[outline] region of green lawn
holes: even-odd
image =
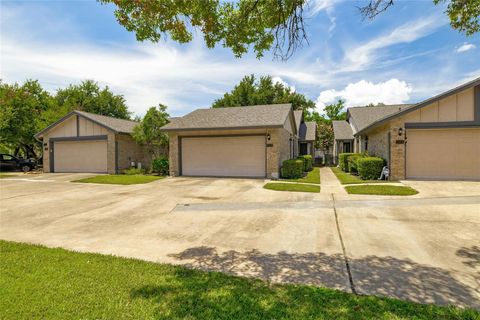
[[[418,194],[418,191],[410,187],[406,186],[381,185],[380,185],[360,185],[356,186],[345,186],[346,191],[350,194],[356,194],[377,195],[398,195],[405,196]]]
[[[91,177],[73,181],[72,182],[88,183],[109,184],[129,185],[136,184],[142,184],[147,183],[164,178],[163,176],[136,175],[99,175],[97,176]]]
[[[264,185],[265,190],[266,189],[278,191],[285,191],[304,192],[312,192],[319,193],[320,191],[320,186],[314,185],[303,184],[291,183],[271,182]]]
[[[316,167],[315,167],[311,170],[313,171],[308,172],[306,176],[298,179],[280,179],[284,181],[298,182],[307,183],[320,184],[320,168]]]
[[[472,310],[463,310],[459,308],[417,304],[390,299],[355,295],[335,290],[302,285],[279,285],[217,273],[192,270],[177,266],[160,264],[96,254],[79,253],[63,250],[10,242],[0,241],[0,285],[1,289],[0,312],[2,319],[413,319],[478,319],[479,313]]]
[[[342,184],[351,184],[372,183],[389,183],[389,181],[375,180],[363,180],[357,176],[352,175],[341,170],[340,168],[336,167],[331,167],[331,169],[341,183]]]
[[[14,177],[18,175],[13,173],[10,173],[0,172],[0,180],[1,178],[5,178]]]

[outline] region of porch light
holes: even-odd
[[[267,140],[270,141],[271,139],[270,133],[267,133]]]
[[[401,126],[398,130],[398,135],[401,136],[403,135],[403,129]]]

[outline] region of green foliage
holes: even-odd
[[[448,2],[448,6],[446,12],[450,19],[450,23],[453,29],[455,29],[465,33],[467,36],[471,36],[480,31],[480,0],[433,0],[436,5]]]
[[[280,179],[283,181],[296,182],[303,183],[320,184],[320,171],[318,167],[315,167],[314,169],[309,172],[308,172],[306,176],[300,178],[294,179]]]
[[[357,160],[357,165],[358,173],[361,178],[365,180],[371,180],[379,178],[384,165],[384,159],[377,157],[362,157]]]
[[[164,177],[139,174],[130,174],[128,175],[101,175],[82,179],[73,181],[71,182],[86,183],[111,184],[124,185],[128,185],[149,183],[160,179]]]
[[[91,80],[87,80],[78,85],[69,85],[67,88],[58,90],[55,98],[58,108],[57,113],[64,115],[73,110],[78,110],[123,119],[130,119],[130,114],[124,98],[122,95],[116,95],[111,92],[108,86],[102,89],[101,89],[97,83]]]
[[[322,122],[318,123],[317,121],[317,139],[315,143],[317,145],[314,147],[324,150],[328,150],[333,146],[334,140],[334,134],[333,125]]]
[[[326,116],[330,121],[337,120],[346,120],[346,112],[342,110],[345,108],[345,101],[343,100],[338,100],[337,103],[332,104],[325,106],[324,111]]]
[[[303,109],[305,114],[309,115],[309,112],[315,108],[315,104],[312,100],[308,99],[302,94],[295,92],[290,88],[278,82],[274,83],[271,76],[261,76],[258,82],[253,74],[243,78],[238,85],[236,85],[232,91],[228,93],[225,93],[223,97],[215,101],[212,106],[213,108],[232,107],[255,105],[291,103],[294,109]]]
[[[303,155],[296,157],[304,162],[304,166],[303,170],[306,172],[311,171],[313,166],[313,160],[311,155]]]
[[[203,0],[176,1],[166,0],[139,0],[135,1],[99,0],[103,3],[112,3],[116,6],[115,15],[119,23],[129,31],[135,32],[138,41],[146,41],[158,42],[163,38],[168,38],[180,43],[187,43],[193,40],[193,34],[197,31],[201,32],[208,48],[213,48],[218,44],[231,49],[236,57],[240,57],[252,47],[258,58],[262,57],[265,52],[273,48],[275,54],[283,58],[289,57],[305,38],[302,13],[306,0],[268,1],[257,1],[245,0],[233,1]]]
[[[295,159],[291,159],[283,161],[281,170],[281,174],[282,178],[291,179],[295,179],[300,178],[303,176],[304,168],[304,162],[303,160]]]
[[[298,183],[279,183],[271,182],[264,185],[264,188],[270,190],[280,191],[301,192],[311,192],[316,193],[320,192],[320,186],[316,185],[302,184]]]
[[[359,185],[355,186],[345,186],[346,191],[350,194],[356,194],[377,195],[396,195],[405,196],[418,194],[418,191],[408,186],[403,186],[381,185]]]
[[[357,154],[359,153],[355,154],[354,154],[348,157],[347,156],[348,168],[348,172],[352,173],[353,174],[358,174],[357,161],[361,158],[365,156],[362,154]]]
[[[130,167],[132,168],[125,169],[122,173],[126,175],[140,175],[145,174],[145,169],[143,168]]]
[[[145,146],[153,156],[154,158],[158,158],[164,156],[168,153],[168,135],[159,129],[168,123],[169,114],[166,112],[167,106],[160,104],[159,103],[158,108],[154,107],[149,108],[142,121],[136,126],[134,128],[132,136],[136,142]]]
[[[378,179],[377,177],[375,180],[363,180],[358,177],[351,174],[343,171],[339,168],[335,167],[333,167],[329,169],[331,169],[341,183],[342,184],[349,184],[378,183],[389,183],[393,181],[389,181],[379,180]]]
[[[168,158],[164,157],[159,157],[161,158],[156,158],[152,160],[152,171],[155,172],[160,175],[168,175],[169,169],[169,162]]]
[[[349,167],[348,166],[348,158],[356,153],[340,153],[338,156],[338,161],[340,169],[345,172],[348,172]]]

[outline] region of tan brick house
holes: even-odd
[[[334,150],[335,157],[342,152],[365,152],[386,159],[391,171],[391,178],[395,180],[400,179],[437,179],[480,180],[480,77],[474,80],[414,105],[403,105],[368,107],[358,107],[348,109],[346,121],[333,121],[335,135]]]
[[[206,109],[198,109],[182,117],[172,119],[172,121],[161,129],[169,133],[170,141],[169,155],[170,165],[170,174],[174,176],[184,175],[189,176],[245,177],[278,178],[282,161],[296,157],[299,151],[299,142],[298,127],[291,104],[276,104],[226,108]],[[299,125],[303,122],[297,117]]]
[[[43,146],[43,172],[90,172],[115,174],[131,166],[132,162],[136,165],[140,163],[144,166],[149,166],[151,157],[144,148],[136,143],[131,136],[133,129],[138,123],[134,121],[120,119],[74,110],[34,136],[41,141]]]

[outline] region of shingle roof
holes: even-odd
[[[312,121],[310,122],[305,122],[301,123],[299,130],[299,140],[302,141],[312,141],[316,140],[316,122]]]
[[[294,117],[297,130],[299,130],[303,114],[303,110],[295,110],[294,113]]]
[[[57,125],[73,115],[77,114],[94,122],[98,124],[114,131],[118,133],[132,133],[134,128],[139,122],[128,120],[120,119],[112,117],[95,114],[78,110],[74,110],[36,134],[35,133],[35,137],[40,137],[46,132]]]
[[[350,122],[351,121],[356,129],[356,132],[360,131],[377,121],[385,117],[389,116],[413,106],[414,105],[408,104],[400,104],[398,105],[388,105],[368,107],[352,107],[347,110],[351,118]]]
[[[353,131],[350,125],[347,121],[343,120],[338,120],[340,121],[334,121],[332,122],[334,133],[334,139],[337,140],[352,140],[354,139],[353,135]]]
[[[246,128],[277,127],[283,126],[291,110],[291,104],[277,104],[275,105],[264,105],[237,107],[202,109],[198,109],[182,117],[175,118],[161,129],[167,131],[184,130],[224,129]]]
[[[100,115],[82,111],[75,110],[74,112],[87,118],[97,123],[113,130],[120,133],[132,133],[134,128],[139,122],[129,120],[121,119],[116,118],[107,116]]]

